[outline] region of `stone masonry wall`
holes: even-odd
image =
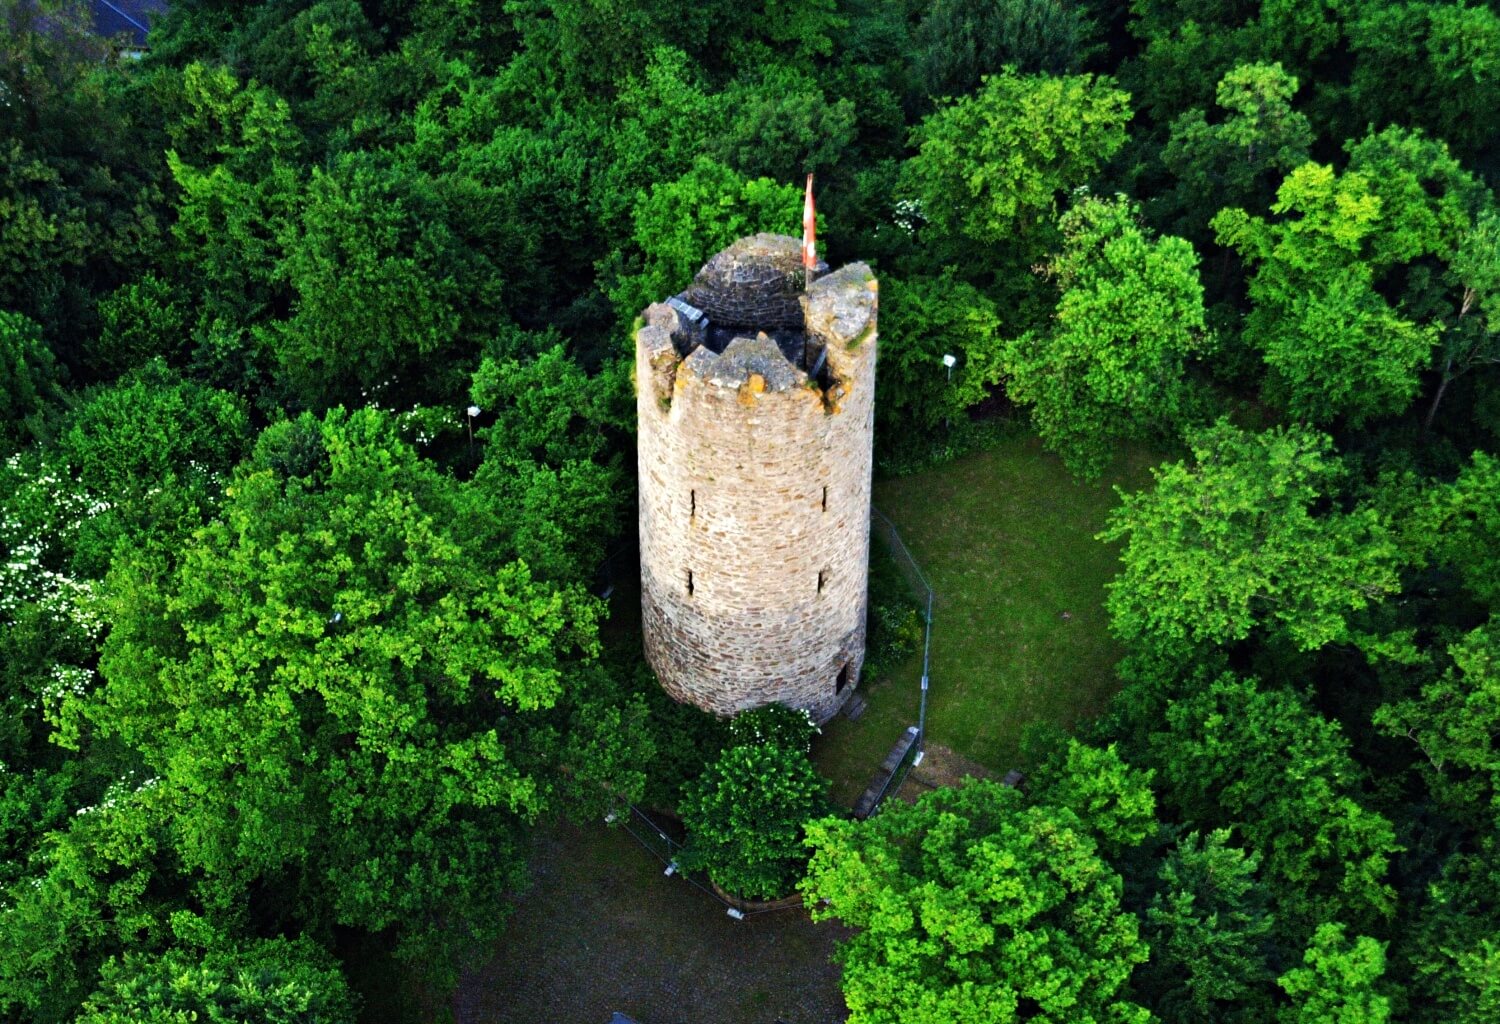
[[[723,715],[777,701],[809,710],[820,723],[833,716],[857,684],[864,654],[876,338],[877,283],[867,266],[857,263],[818,280],[802,301],[807,331],[827,343],[833,380],[825,392],[764,336],[735,338],[720,355],[702,347],[681,358],[670,340],[679,314],[665,303],[648,307],[636,340],[643,624],[647,657],[670,695]]]

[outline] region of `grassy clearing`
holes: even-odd
[[[1161,454],[1135,447],[1123,450],[1099,481],[1079,484],[1034,438],[1016,435],[985,451],[924,472],[875,483],[875,503],[893,520],[936,591],[927,738],[1000,772],[1016,764],[1022,728],[1040,719],[1066,727],[1100,712],[1116,688],[1112,668],[1121,653],[1108,634],[1103,587],[1116,571],[1117,550],[1093,540],[1117,500],[1113,486],[1135,489],[1146,485]],[[834,798],[852,802],[905,726],[916,723],[921,662],[920,653],[865,689],[870,708],[858,722],[831,722],[814,751],[821,770],[836,780]]]

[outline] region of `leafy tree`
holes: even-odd
[[[1064,752],[1051,763],[1039,767],[1030,780],[1030,790],[1038,801],[1073,811],[1098,840],[1101,849],[1108,857],[1117,857],[1123,850],[1141,843],[1156,830],[1155,799],[1150,787],[1154,770],[1141,771],[1134,769],[1121,758],[1114,743],[1102,749],[1069,738]]]
[[[1263,857],[1267,881],[1277,895],[1277,915],[1288,930],[1307,929],[1334,916],[1372,923],[1392,914],[1396,894],[1387,879],[1391,856],[1399,849],[1391,822],[1359,803],[1360,770],[1349,755],[1349,744],[1337,724],[1322,717],[1291,692],[1259,692],[1254,681],[1226,674],[1168,706],[1166,728],[1152,737],[1152,761],[1160,768],[1162,799],[1200,829],[1234,826]]]
[[[600,227],[601,210],[615,215],[637,184],[616,182],[614,173],[601,173],[599,151],[607,149],[611,137],[597,117],[560,112],[526,116],[510,110],[513,100],[503,82],[466,73],[431,96],[412,125],[413,138],[383,175],[401,192],[415,221],[409,228],[443,243],[419,263],[427,272],[454,277],[454,289],[466,300],[456,308],[468,336],[485,336],[499,326],[502,308],[513,321],[531,326],[556,322],[581,293],[594,291],[589,277],[594,263],[607,250],[606,231],[628,232],[628,224]],[[437,235],[420,226],[430,216],[442,222]]]
[[[687,173],[673,181],[655,185],[638,199],[633,212],[634,240],[643,256],[639,271],[623,276],[608,292],[622,320],[627,323],[651,302],[660,301],[685,287],[702,264],[711,256],[740,237],[762,231],[796,233],[801,218],[802,190],[794,184],[780,184],[768,178],[747,179],[708,157],[699,157]]]
[[[292,316],[265,333],[291,394],[303,405],[319,408],[342,399],[352,400],[394,379],[410,390],[419,366],[424,377],[431,376],[460,331],[465,282],[463,250],[420,178],[371,160],[348,158],[326,173],[314,168],[299,219],[285,237],[286,254],[278,269],[295,295]]]
[[[103,571],[97,560],[84,553],[97,529],[96,521],[110,507],[73,481],[64,463],[35,451],[9,457],[0,467],[0,546],[6,554],[0,562],[0,765],[0,789],[10,781],[30,787],[24,778],[32,769],[52,771],[58,759],[56,748],[47,742],[44,714],[54,711],[63,694],[91,685],[97,642],[104,627],[95,599],[95,576]],[[18,817],[16,826],[30,835],[33,822]],[[112,542],[116,533],[101,530]],[[18,852],[17,867],[25,861]]]
[[[0,447],[10,451],[24,440],[37,438],[45,434],[43,416],[60,395],[56,365],[51,352],[42,339],[40,327],[25,316],[0,310]]]
[[[175,364],[179,363],[188,344],[191,313],[171,282],[149,271],[139,279],[122,286],[101,300],[98,309],[101,326],[100,335],[87,350],[87,361],[96,372],[117,376],[159,357]]]
[[[978,93],[939,107],[912,132],[912,142],[920,151],[903,167],[901,190],[920,204],[920,214],[939,240],[963,238],[988,253],[1000,245],[1020,246],[1028,255],[1036,249],[1036,233],[1050,221],[1061,194],[1086,183],[1123,144],[1129,113],[1127,94],[1114,88],[1110,80],[1089,75],[1057,77],[1018,74],[1008,69],[987,78]]]
[[[617,422],[615,406],[625,385],[614,368],[591,379],[565,353],[559,344],[530,358],[498,360],[487,357],[473,377],[471,397],[494,422],[478,432],[487,449],[473,481],[482,505],[473,513],[489,536],[487,549],[522,559],[541,576],[561,580],[587,579],[603,560],[605,543],[619,531],[625,497],[618,458],[604,459],[606,439],[601,430]]]
[[[1421,902],[1421,912],[1410,931],[1399,938],[1409,939],[1403,952],[1413,963],[1409,978],[1407,1017],[1426,1024],[1485,1024],[1500,1008],[1500,945],[1495,938],[1500,932],[1500,877],[1494,833],[1482,833],[1472,847],[1451,855],[1442,866],[1440,876],[1429,884]]]
[[[1101,539],[1125,542],[1122,573],[1110,584],[1107,602],[1113,633],[1130,643],[1166,652],[1242,640],[1259,626],[1283,632],[1298,649],[1312,650],[1331,643],[1363,641],[1349,625],[1349,616],[1397,589],[1397,549],[1379,515],[1370,507],[1338,512],[1320,507],[1337,486],[1340,472],[1327,437],[1299,428],[1248,434],[1223,421],[1188,436],[1194,463],[1174,462],[1155,469],[1153,489],[1123,496]]]
[[[1108,461],[1118,439],[1169,433],[1191,414],[1191,399],[1183,378],[1186,359],[1204,348],[1203,296],[1195,254],[1188,243],[1178,238],[1153,239],[1137,220],[1135,207],[1121,197],[1111,200],[1086,199],[1060,218],[1063,248],[1046,269],[1062,291],[1049,328],[1025,334],[1005,345],[1000,358],[1012,399],[1031,408],[1033,420],[1045,444],[1059,453],[1072,472],[1095,477]]]
[[[288,300],[277,270],[284,253],[281,241],[292,218],[302,186],[299,166],[305,144],[285,101],[255,83],[240,83],[229,70],[192,63],[182,70],[174,99],[181,107],[168,123],[171,144],[166,160],[178,192],[174,205],[177,216],[172,228],[176,260],[197,297],[205,325],[221,321],[229,331],[248,327],[282,306]],[[227,352],[211,354],[222,360]]]
[[[83,391],[61,429],[51,459],[77,480],[79,495],[91,511],[75,528],[69,551],[69,568],[92,578],[102,578],[117,545],[173,548],[206,520],[220,500],[224,477],[249,448],[251,433],[247,409],[240,397],[184,379],[155,360],[111,384]]]
[[[89,997],[74,1024],[125,1024],[148,1020],[156,1024],[353,1024],[353,999],[339,970],[327,952],[309,940],[275,938],[247,944],[243,948],[213,949],[199,953],[175,947],[159,957],[128,953],[106,965],[101,973],[101,987]]]
[[[1093,53],[1095,28],[1084,3],[1058,3],[1040,0],[936,0],[926,12],[914,34],[915,58],[914,78],[924,97],[959,97],[972,92],[986,75],[998,74],[1008,67],[1030,74],[1062,75],[1077,71]]]
[[[1436,519],[1427,526],[1432,539],[1430,550],[1435,560],[1455,570],[1468,592],[1486,607],[1500,607],[1500,459],[1477,450],[1468,465],[1464,466],[1450,486],[1429,489],[1427,495]]]
[[[884,441],[894,439],[911,430],[930,431],[941,422],[964,415],[968,408],[986,399],[999,378],[1000,319],[995,304],[978,289],[950,275],[936,278],[883,278],[881,282],[880,338],[880,372],[877,376],[876,413]],[[952,354],[958,362],[951,371],[945,371],[942,356]]]
[[[416,459],[379,412],[370,410],[284,424],[266,432],[250,465],[237,474],[220,518],[196,535],[173,566],[150,554],[117,562],[108,583],[112,630],[99,664],[105,685],[67,705],[60,738],[76,745],[86,734],[115,737],[155,773],[174,813],[169,826],[176,857],[213,880],[212,899],[231,902],[258,878],[273,879],[297,915],[377,931],[398,926],[407,954],[467,947],[464,931],[492,929],[500,894],[518,878],[518,828],[550,806],[547,772],[558,739],[541,714],[560,701],[565,675],[594,656],[596,604],[578,589],[539,586],[522,563],[497,564],[476,546],[466,546],[457,484]]]
[[[1495,749],[1500,730],[1500,622],[1492,620],[1447,648],[1453,662],[1439,678],[1423,687],[1418,696],[1379,708],[1374,723],[1390,735],[1406,737],[1418,746],[1427,761],[1421,767],[1436,800],[1475,830],[1491,829],[1500,818],[1500,754]]]
[[[1449,262],[1473,227],[1477,216],[1490,206],[1490,190],[1455,159],[1446,143],[1403,128],[1390,127],[1344,144],[1349,156],[1348,171],[1364,176],[1369,190],[1379,201],[1378,218],[1361,253],[1378,273],[1387,267],[1399,267],[1426,256]],[[1406,294],[1401,301],[1410,305],[1416,297]]]
[[[1375,3],[1358,5],[1348,25],[1348,46],[1354,58],[1349,89],[1356,124],[1406,124],[1420,127],[1453,146],[1462,155],[1471,158],[1484,154],[1497,129],[1496,113],[1500,108],[1500,17],[1486,5],[1435,3]]]
[[[940,1024],[1010,1021],[1149,1021],[1152,1015],[1126,997],[1125,986],[1135,966],[1148,958],[1134,917],[1120,908],[1121,881],[1100,856],[1087,828],[1072,811],[1046,805],[1026,806],[1020,793],[992,782],[968,780],[964,785],[929,792],[912,805],[896,803],[864,822],[827,819],[808,826],[808,843],[814,851],[802,889],[815,919],[837,918],[860,931],[837,952],[851,1024]]]
[[[169,916],[179,907],[167,894],[161,876],[172,860],[166,852],[164,793],[150,776],[126,773],[98,794],[96,802],[77,807],[34,850],[24,876],[8,886],[0,919],[0,1008],[10,1016],[44,1022],[70,1021],[85,996],[94,988],[99,969],[110,957],[159,948],[170,939]]]
[[[774,64],[740,76],[713,99],[714,106],[723,111],[722,128],[708,137],[705,146],[708,154],[747,178],[764,177],[783,180],[799,173],[821,172],[836,165],[854,142],[857,127],[855,102],[847,98],[830,100],[814,78],[800,71]]]
[[[1195,239],[1201,238],[1213,213],[1227,205],[1259,210],[1271,203],[1274,181],[1306,161],[1313,136],[1307,117],[1291,108],[1291,100],[1298,88],[1298,79],[1285,71],[1279,63],[1239,65],[1224,75],[1216,87],[1216,104],[1224,113],[1221,120],[1211,124],[1204,109],[1193,109],[1171,123],[1169,139],[1162,153],[1162,162],[1178,181],[1168,203],[1180,214],[1181,229]]]
[[[1389,999],[1377,993],[1376,985],[1385,971],[1384,945],[1369,937],[1360,936],[1351,941],[1345,940],[1343,924],[1329,923],[1318,927],[1304,956],[1305,967],[1291,969],[1277,980],[1292,999],[1293,1005],[1281,1013],[1280,1018],[1286,1024],[1382,1024],[1389,1019]]]
[[[698,779],[684,788],[679,811],[690,838],[680,860],[684,869],[704,868],[716,884],[735,895],[748,898],[774,898],[790,894],[807,859],[803,843],[805,826],[825,811],[827,783],[816,772],[807,756],[805,732],[801,741],[785,745],[769,740],[744,741],[732,732],[730,744]]]
[[[188,475],[195,466],[205,471],[227,472],[247,452],[251,436],[248,413],[241,397],[186,380],[157,360],[113,384],[84,391],[58,439],[58,451],[72,467],[80,483],[114,500],[145,492],[173,473]]]
[[[1145,914],[1145,937],[1152,950],[1152,961],[1143,969],[1142,988],[1153,995],[1152,1004],[1169,1020],[1203,1020],[1264,1019],[1269,1006],[1264,988],[1272,978],[1267,956],[1274,919],[1269,910],[1267,896],[1256,877],[1261,855],[1232,846],[1229,829],[1218,829],[1202,835],[1194,831],[1182,837],[1161,864],[1158,874],[1160,886]]]
[[[821,731],[806,711],[777,704],[773,704],[742,712],[729,720],[729,745],[736,746],[768,745],[807,752],[813,736]]]
[[[142,265],[160,260],[163,226],[160,124],[142,101],[144,76],[108,60],[111,47],[93,31],[91,5],[76,0],[0,0],[0,309],[20,313],[37,321],[62,362],[76,368],[83,338],[92,331],[91,299]]]
[[[1222,211],[1212,222],[1220,242],[1235,249],[1257,270],[1248,285],[1254,308],[1244,322],[1245,339],[1262,352],[1269,371],[1265,391],[1299,421],[1325,424],[1343,417],[1352,425],[1404,410],[1419,389],[1419,376],[1436,341],[1436,329],[1401,316],[1375,288],[1376,271],[1391,261],[1379,259],[1382,240],[1403,237],[1398,226],[1382,227],[1382,203],[1370,179],[1355,171],[1336,176],[1331,168],[1309,163],[1294,170],[1280,186],[1272,212],[1289,216],[1273,224],[1234,208]]]
[[[1449,263],[1447,278],[1461,290],[1457,310],[1441,337],[1441,351],[1439,361],[1439,382],[1424,420],[1424,430],[1430,430],[1449,385],[1475,367],[1500,363],[1500,333],[1491,326],[1491,308],[1496,301],[1496,291],[1500,284],[1500,213],[1487,209],[1466,233]]]

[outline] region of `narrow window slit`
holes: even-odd
[[[826,575],[826,570],[818,571],[817,582],[817,590],[819,593],[823,592]]]
[[[822,511],[826,512],[828,505],[828,489],[825,485],[822,490]]]
[[[694,579],[692,570],[687,570],[686,575],[686,589],[689,596],[693,595],[694,591]]]
[[[690,518],[696,516],[696,490],[690,490]]]

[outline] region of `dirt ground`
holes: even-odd
[[[962,755],[945,746],[928,742],[922,763],[912,769],[901,787],[895,794],[897,798],[910,803],[926,792],[939,787],[957,785],[966,777],[993,779],[1000,778],[999,774],[973,760]]]
[[[737,922],[726,915],[723,906],[679,877],[663,877],[661,863],[626,833],[600,825],[556,827],[538,838],[532,891],[522,896],[490,963],[461,981],[452,1006],[456,1024],[604,1024],[615,1010],[643,1024],[806,1024],[837,1024],[848,1017],[838,986],[839,970],[830,960],[835,942],[850,933],[833,923],[813,924],[802,910],[779,911]]]

